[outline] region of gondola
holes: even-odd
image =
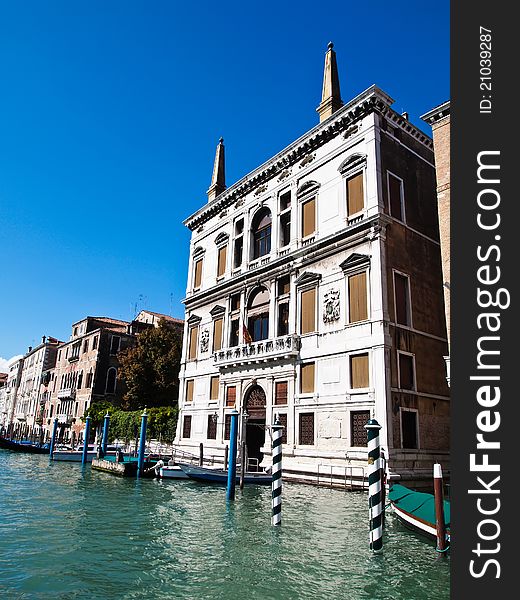
[[[0,448],[1,448],[18,452],[32,453],[35,454],[49,454],[49,444],[42,444],[44,445],[37,444],[27,441],[16,441],[10,440],[0,436]]]
[[[227,484],[228,474],[227,470],[210,468],[178,463],[181,468],[188,477],[197,481],[207,483],[214,483]],[[244,475],[244,484],[252,484],[269,485],[272,481],[272,475],[262,472],[246,472]],[[238,483],[240,479],[240,475],[237,471],[236,482]]]

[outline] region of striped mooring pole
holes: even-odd
[[[83,444],[82,459],[82,465],[85,465],[87,462],[88,449],[90,433],[90,423],[91,417],[87,415],[86,419],[85,424]]]
[[[50,444],[50,450],[49,455],[52,460],[55,444],[57,431],[58,423],[58,419],[57,417],[54,419],[52,433]]]
[[[273,526],[277,526],[281,525],[282,495],[282,433],[283,427],[280,423],[277,416],[276,420],[272,428],[272,511],[272,517],[271,521]]]
[[[145,408],[141,417],[141,426],[139,442],[138,459],[137,478],[143,474],[144,466],[144,461],[146,438],[147,426],[147,422],[148,416]]]
[[[110,416],[108,412],[107,413],[104,418],[102,441],[101,448],[103,456],[106,455],[108,442],[108,436],[109,428]]]
[[[228,470],[227,485],[226,500],[235,500],[236,474],[237,448],[238,430],[238,418],[239,414],[237,410],[233,410],[231,413],[230,434],[230,444]]]
[[[381,486],[380,463],[380,451],[379,432],[381,428],[380,424],[374,419],[370,419],[365,426],[367,431],[368,443],[368,471],[369,493],[369,523],[370,531],[369,535],[370,543],[370,548],[375,552],[381,552],[383,544],[383,537],[382,515],[383,507]]]

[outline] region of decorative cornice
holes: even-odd
[[[450,101],[447,101],[431,110],[420,117],[424,121],[429,124],[432,125],[446,118],[450,115]]]
[[[222,316],[226,311],[225,307],[218,305],[217,305],[210,311],[210,315],[214,318]]]
[[[356,253],[355,252],[339,265],[344,272],[353,270],[358,268],[362,266],[368,266],[370,263],[370,258],[368,255],[364,255]]]
[[[297,286],[302,286],[308,284],[313,284],[317,283],[322,279],[322,275],[318,273],[310,272],[306,271],[296,279],[295,284]]]
[[[218,246],[227,242],[229,238],[229,234],[225,232],[220,232],[215,239],[215,244]]]
[[[317,181],[307,181],[300,186],[297,191],[297,197],[300,198],[308,194],[315,193],[319,189],[320,185]]]
[[[367,158],[366,154],[354,153],[346,158],[341,164],[338,169],[339,172],[343,174],[344,173],[360,167],[366,166]]]
[[[191,315],[187,321],[188,325],[188,326],[192,326],[196,325],[200,323],[202,319],[200,316],[195,315]]]
[[[205,250],[203,247],[199,246],[195,248],[192,254],[192,258],[195,259],[203,256],[205,252]]]

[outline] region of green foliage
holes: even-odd
[[[116,408],[108,402],[102,401],[91,405],[86,414],[91,416],[93,427],[102,426],[107,409],[110,415],[109,436],[110,441],[117,439],[127,443],[133,441],[140,431],[142,410],[134,411],[124,411]],[[147,409],[148,419],[147,439],[160,438],[164,441],[169,443],[174,439],[176,430],[178,411],[177,407],[165,406]]]
[[[182,346],[182,334],[168,326],[162,318],[157,328],[151,328],[140,333],[137,338],[137,345],[119,354],[120,365],[119,374],[125,384],[127,390],[123,397],[122,406],[123,410],[136,410],[145,407],[174,406],[178,400],[179,374]]]

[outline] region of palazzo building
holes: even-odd
[[[241,416],[239,436],[246,444],[248,457],[267,467],[271,460],[270,426],[277,416],[283,426],[283,478],[312,482],[324,477],[341,483],[347,468],[367,465],[366,421],[373,415],[382,426],[380,436],[392,477],[431,478],[431,464],[438,460],[448,469],[450,408],[443,358],[447,353],[434,162],[432,140],[392,108],[394,99],[374,85],[348,102],[342,102],[335,51],[330,43],[326,55],[318,125],[230,187],[225,184],[224,143],[219,140],[207,203],[184,222],[191,231],[180,398],[180,413],[176,442],[184,450],[198,455],[200,442],[206,455],[223,457],[230,433],[230,411],[237,408]]]

